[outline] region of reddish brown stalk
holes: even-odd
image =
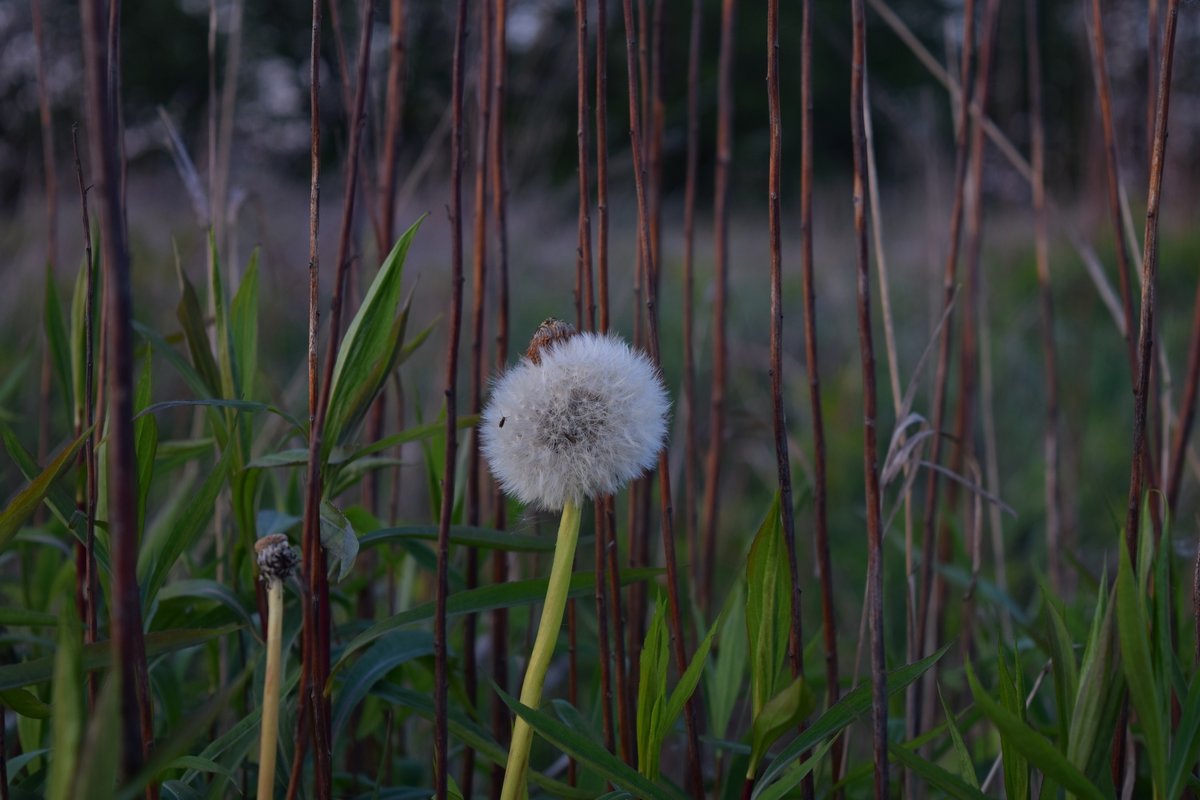
[[[496,355],[495,363],[497,374],[506,367],[509,333],[509,293],[507,263],[507,178],[504,145],[504,107],[507,66],[506,45],[507,0],[495,0],[492,53],[495,60],[492,76],[493,110],[494,122],[490,131],[490,165],[492,172],[492,209],[496,235],[495,263],[498,288]],[[493,682],[504,691],[508,691],[508,618],[506,609],[496,609],[491,618],[493,644],[492,666]],[[491,717],[493,738],[505,748],[508,743],[512,727],[510,715],[503,703],[493,698]],[[502,551],[494,551],[492,558],[492,578],[494,583],[502,584],[508,581],[508,554]],[[506,526],[506,498],[497,486],[493,498],[496,529],[503,530]],[[502,788],[504,772],[503,765],[495,764],[491,771],[489,791],[493,800],[499,800]]]
[[[380,257],[390,251],[394,235],[397,164],[404,109],[407,56],[407,23],[404,0],[390,0],[389,39],[389,59],[384,111],[384,130],[379,163],[378,184],[378,218],[375,226],[376,250]],[[386,386],[373,404],[367,416],[365,437],[367,442],[377,442],[383,434],[386,405]],[[376,469],[363,479],[363,505],[378,516],[382,508],[380,493],[382,473]],[[360,597],[371,597],[369,586]]]
[[[767,7],[767,80],[769,131],[768,212],[770,259],[770,374],[776,459],[780,496],[781,516],[791,584],[791,621],[788,651],[791,673],[794,678],[803,676],[803,639],[801,619],[801,589],[796,550],[793,496],[785,414],[783,404],[782,359],[783,341],[782,272],[781,233],[780,228],[782,133],[779,81],[779,0],[769,0]],[[811,771],[803,781],[803,795],[810,799],[815,791]]]
[[[615,751],[615,741],[613,711],[612,669],[608,619],[608,605],[606,579],[606,560],[608,535],[605,510],[606,498],[601,497],[594,500],[595,520],[595,549],[594,553],[595,585],[594,591],[599,659],[601,716],[605,747],[610,753]]]
[[[462,308],[463,274],[461,206],[463,107],[463,82],[466,29],[466,0],[460,0],[457,4],[451,92],[452,117],[450,194],[449,211],[451,227],[451,294],[445,389],[446,419],[445,469],[443,478],[438,540],[435,624],[435,768],[434,772],[435,796],[440,800],[447,797],[448,727],[447,723],[449,667],[447,648],[446,602],[448,594],[449,533],[454,502],[455,468],[457,453],[457,377]]]
[[[827,468],[824,427],[819,377],[813,247],[812,241],[813,117],[812,77],[812,0],[804,0],[801,40],[802,121],[801,130],[801,249],[804,313],[805,355],[813,433],[813,526],[822,609],[824,654],[827,689],[826,702],[829,708],[838,701],[839,694],[837,634],[827,516]],[[843,739],[838,736],[831,749],[832,783],[837,784],[841,774]]]
[[[580,272],[583,284],[581,330],[595,330],[596,310],[594,291],[590,212],[590,195],[588,171],[588,82],[586,53],[587,45],[587,5],[585,0],[575,0],[577,59],[577,143],[579,194],[578,227]]]
[[[791,634],[789,640],[789,660],[794,678],[803,673],[802,658],[803,643],[800,612],[800,584],[796,553],[793,497],[785,413],[783,404],[782,357],[783,343],[782,262],[780,221],[781,185],[781,150],[782,128],[779,86],[779,13],[778,0],[767,0],[767,82],[769,125],[768,215],[770,260],[770,373],[776,460],[781,503],[781,514],[792,588],[791,607]]]
[[[1187,446],[1195,419],[1197,394],[1200,387],[1200,282],[1198,282],[1189,343],[1187,376],[1179,412],[1180,418],[1175,430],[1171,448],[1166,485],[1168,508],[1173,514],[1176,508],[1181,485]]]
[[[686,172],[684,192],[683,228],[684,242],[683,267],[683,422],[685,439],[684,454],[684,508],[682,516],[686,536],[692,599],[695,600],[700,581],[700,549],[697,514],[697,484],[696,465],[698,458],[696,435],[694,324],[694,259],[696,188],[699,156],[699,82],[701,15],[701,0],[692,0],[689,40],[686,139]]]
[[[123,743],[121,773],[127,780],[137,774],[153,748],[152,710],[142,624],[141,604],[136,574],[138,535],[135,481],[136,465],[133,437],[133,400],[132,309],[129,252],[123,222],[116,118],[119,95],[109,94],[105,79],[106,64],[111,63],[106,49],[103,7],[99,0],[86,0],[80,5],[88,118],[93,126],[89,136],[90,154],[99,194],[107,309],[105,338],[109,348],[108,396],[111,409],[107,438],[110,552],[112,573],[110,618],[113,659],[120,669],[120,714]],[[157,798],[157,787],[154,783],[146,791],[147,798]]]
[[[654,0],[651,22],[650,77],[648,89],[649,116],[643,116],[643,122],[648,125],[648,201],[650,213],[650,244],[652,273],[649,277],[655,295],[659,293],[662,244],[662,153],[665,123],[665,104],[663,96],[664,52],[664,0]]]
[[[1146,69],[1147,85],[1145,127],[1146,143],[1146,154],[1148,161],[1152,159],[1158,86],[1158,70],[1160,59],[1160,42],[1161,24],[1159,6],[1159,0],[1147,0],[1147,54]]]
[[[472,415],[482,411],[482,394],[488,371],[484,350],[487,261],[488,166],[492,97],[491,84],[494,7],[492,0],[484,0],[480,5],[480,50],[477,89],[477,116],[475,150],[474,218],[473,223],[472,318],[470,406]],[[478,436],[470,435],[469,442],[466,493],[466,520],[468,525],[479,526],[481,518],[483,471]],[[476,707],[478,696],[478,670],[475,646],[478,617],[470,613],[464,620],[463,672],[466,694],[471,707]],[[463,754],[463,770],[460,788],[464,797],[472,797],[474,778],[475,752],[468,747]],[[466,581],[468,590],[479,586],[479,551],[471,546],[467,551]]]
[[[597,221],[597,294],[599,306],[599,330],[607,333],[610,323],[608,287],[608,234],[607,127],[607,0],[597,0],[596,51],[596,111],[595,115],[596,141]],[[611,531],[615,537],[615,527]]]
[[[616,530],[615,503],[613,496],[603,497],[606,522],[606,556],[609,580],[610,614],[614,632],[613,639],[614,648],[616,709],[618,718],[618,740],[623,760],[631,767],[636,766],[634,718],[633,708],[629,700],[632,693],[629,686],[625,641],[620,632],[626,628],[626,616],[622,605],[620,589],[621,585]]]
[[[40,0],[32,0],[31,6],[35,46],[36,78],[40,124],[42,136],[43,172],[46,201],[47,246],[46,255],[47,269],[52,277],[57,262],[57,179],[54,155],[54,137],[45,70],[45,47]],[[43,328],[42,337],[42,359],[39,392],[39,417],[37,458],[38,464],[44,464],[49,451],[52,377],[51,355],[49,341]],[[44,515],[45,507],[40,505],[36,513],[39,520]],[[82,581],[84,576],[79,574],[76,581]]]
[[[1158,257],[1158,220],[1164,167],[1174,47],[1179,0],[1168,0],[1159,75],[1158,93],[1144,235],[1141,307],[1138,346],[1138,371],[1135,386],[1133,449],[1129,498],[1126,521],[1126,543],[1132,562],[1136,559],[1140,507],[1143,485],[1146,480],[1146,418],[1150,371],[1153,356],[1155,287]]]
[[[106,87],[109,105],[113,109],[118,171],[116,180],[119,190],[120,205],[118,210],[120,215],[120,225],[128,242],[127,206],[126,197],[128,164],[124,143],[125,132],[122,101],[122,75],[120,42],[122,5],[121,0],[111,0],[107,7],[106,35],[107,39]]]
[[[953,335],[952,303],[957,286],[958,255],[963,218],[972,86],[974,39],[974,0],[966,0],[964,11],[964,25],[960,77],[961,88],[956,125],[956,148],[953,202],[950,223],[950,238],[943,279],[943,312],[945,320],[940,334],[932,410],[932,431],[928,462],[939,465]],[[939,482],[937,470],[928,470],[922,526],[921,565],[918,594],[919,598],[915,633],[911,632],[914,655],[923,656],[926,651],[926,635],[932,591]],[[907,735],[913,739],[921,730],[921,707],[922,681],[915,681],[909,692],[908,707],[910,711]]]
[[[1090,43],[1093,77],[1095,82],[1103,133],[1107,196],[1115,240],[1115,253],[1125,326],[1124,336],[1131,375],[1136,373],[1136,354],[1132,331],[1134,315],[1130,281],[1129,246],[1122,223],[1119,196],[1120,182],[1115,133],[1111,102],[1111,92],[1107,64],[1105,39],[1102,12],[1099,0],[1092,0],[1091,7],[1092,22]]]
[[[722,0],[720,51],[718,58],[716,167],[714,197],[714,252],[713,359],[712,392],[710,404],[710,438],[706,464],[703,543],[704,558],[700,596],[702,609],[711,617],[714,601],[714,578],[717,544],[717,529],[719,506],[719,483],[723,444],[727,374],[726,298],[728,282],[728,253],[729,195],[733,126],[733,50],[736,1]]]
[[[1040,290],[1046,412],[1044,439],[1046,524],[1048,557],[1052,590],[1060,597],[1064,579],[1060,567],[1062,556],[1061,501],[1058,477],[1059,461],[1057,357],[1054,336],[1054,309],[1050,270],[1044,183],[1045,148],[1042,109],[1041,70],[1038,29],[1038,0],[1025,0],[1030,116],[1031,163],[1033,168],[1032,199],[1034,221],[1036,266]]]
[[[6,727],[6,711],[4,706],[0,704],[0,800],[9,800],[7,765],[7,753],[5,729]]]
[[[362,22],[358,53],[357,82],[350,123],[348,161],[331,301],[329,336],[315,418],[310,429],[303,538],[309,559],[305,565],[309,594],[308,601],[313,607],[305,630],[305,661],[311,720],[310,730],[314,757],[315,792],[319,799],[332,796],[330,699],[323,691],[329,676],[331,614],[325,552],[320,543],[320,508],[323,491],[321,468],[324,428],[329,406],[333,371],[340,340],[340,330],[346,279],[351,259],[349,252],[356,198],[368,73],[374,0],[363,0],[360,17]],[[310,257],[316,249],[316,223],[310,218]],[[317,163],[314,159],[314,182]]]
[[[307,346],[307,380],[310,451],[314,436],[319,398],[318,348],[319,336],[319,200],[320,106],[319,101],[321,0],[312,0],[312,14],[310,50],[310,162],[309,243],[308,275],[309,279]],[[301,535],[302,567],[305,588],[302,605],[302,664],[299,682],[293,758],[287,793],[288,800],[293,800],[299,793],[305,753],[313,720],[314,697],[319,695],[312,668],[318,648],[316,639],[319,621],[316,610],[319,594],[312,591],[312,587],[325,572],[318,527],[306,524]],[[311,459],[309,475],[314,474],[315,459]],[[309,485],[310,493],[315,495],[314,487]],[[308,503],[306,499],[306,517],[308,513]]]
[[[852,0],[853,40],[851,84],[851,129],[854,159],[853,196],[856,245],[858,320],[862,366],[864,422],[864,468],[866,488],[868,551],[868,597],[871,639],[872,705],[875,797],[880,800],[888,796],[886,661],[884,645],[881,505],[877,462],[875,361],[870,306],[870,289],[865,190],[866,150],[863,112],[866,33],[863,0]]]
[[[96,278],[85,182],[78,147],[78,125],[72,125],[72,145],[80,203],[86,268],[84,314],[85,370],[84,379],[84,397],[81,402],[84,411],[83,428],[90,429],[96,423],[94,368]],[[82,453],[86,484],[83,510],[85,517],[85,571],[83,584],[85,605],[85,612],[82,618],[84,625],[84,643],[92,643],[98,640],[97,604],[94,600],[98,593],[95,555],[95,512],[98,496],[98,477],[96,445],[97,437],[94,433],[85,440]],[[95,673],[88,673],[89,710],[94,708],[96,689]]]
[[[658,468],[662,534],[667,581],[671,645],[677,670],[682,674],[688,665],[681,615],[678,574],[675,547],[668,450],[664,448],[660,454]],[[649,237],[644,164],[641,147],[634,60],[635,48],[631,0],[623,0],[629,92],[630,134],[639,227],[639,247],[649,275],[654,273]],[[693,796],[702,796],[703,789],[697,717],[696,698],[694,693],[685,704],[684,713],[688,754],[687,777],[688,788]],[[658,366],[662,363],[657,320],[657,299],[652,281],[649,285],[646,307],[648,340],[651,358]]]

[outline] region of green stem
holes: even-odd
[[[270,798],[274,796],[274,779],[277,745],[281,676],[283,598],[282,593],[282,580],[271,579],[268,586],[268,624],[267,647],[260,739],[260,751],[257,798]]]
[[[520,694],[520,703],[536,709],[540,704],[543,685],[563,618],[580,527],[581,509],[576,503],[568,501],[563,509],[553,561],[542,615]],[[525,795],[525,781],[532,741],[533,730],[523,719],[517,718],[513,731],[501,796],[501,800],[518,800]]]

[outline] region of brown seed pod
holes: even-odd
[[[546,319],[539,325],[532,338],[526,352],[525,357],[535,364],[540,364],[542,351],[553,345],[567,340],[579,333],[574,326],[564,321],[552,317]]]
[[[295,550],[288,542],[287,537],[283,534],[271,534],[256,540],[255,545],[259,569],[263,580],[269,583],[274,580],[282,581],[289,577],[299,564],[299,557]]]

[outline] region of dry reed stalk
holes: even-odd
[[[1160,36],[1162,32],[1159,5],[1159,0],[1147,0],[1147,53],[1146,70],[1147,84],[1145,125],[1146,145],[1146,154],[1149,170],[1153,152],[1158,85],[1158,69],[1160,58]]]
[[[839,693],[837,631],[827,517],[827,464],[817,342],[815,275],[812,239],[813,118],[812,57],[813,14],[812,0],[803,0],[801,44],[801,97],[802,101],[800,215],[802,280],[803,288],[805,356],[813,434],[813,514],[814,540],[821,597],[827,707],[836,703]],[[839,736],[831,748],[832,780],[836,785],[841,773],[843,741]]]
[[[876,434],[876,395],[874,347],[871,326],[869,264],[867,239],[865,185],[866,153],[863,110],[866,33],[863,0],[852,0],[853,47],[851,81],[851,128],[854,162],[853,194],[856,247],[858,321],[864,390],[864,469],[866,488],[868,546],[868,579],[871,635],[872,703],[875,791],[877,800],[888,797],[886,658],[884,646],[883,612],[882,533]]]
[[[690,582],[693,602],[700,583],[700,549],[697,514],[697,486],[696,463],[698,459],[696,436],[694,321],[694,259],[696,188],[699,154],[699,88],[701,9],[701,0],[692,0],[689,34],[688,85],[686,120],[686,166],[683,219],[684,252],[683,257],[683,409],[682,413],[685,439],[684,454],[684,508],[682,516],[688,550]]]
[[[363,0],[355,93],[350,119],[348,161],[331,299],[329,335],[316,412],[310,431],[309,442],[303,541],[307,548],[305,569],[309,592],[308,602],[313,606],[306,631],[304,660],[307,671],[316,796],[323,799],[332,796],[332,755],[330,698],[323,691],[329,677],[331,615],[326,557],[320,542],[320,507],[323,490],[321,474],[321,451],[332,386],[332,377],[340,340],[344,293],[351,260],[350,247],[358,179],[371,41],[374,0]],[[316,224],[310,220],[310,257],[316,246]]]
[[[1143,242],[1141,307],[1138,344],[1138,369],[1134,395],[1134,424],[1130,487],[1126,521],[1126,544],[1132,561],[1136,560],[1140,508],[1143,483],[1148,479],[1145,473],[1147,452],[1146,419],[1150,371],[1153,356],[1155,287],[1158,257],[1158,221],[1164,166],[1174,48],[1179,0],[1168,0],[1160,67],[1151,164],[1147,201],[1146,220]]]
[[[606,498],[601,497],[594,500],[595,522],[595,542],[594,553],[595,585],[594,594],[599,655],[600,695],[602,726],[605,747],[611,753],[615,753],[615,739],[613,711],[612,659],[610,645],[608,617],[608,604],[606,580],[606,559],[609,536],[606,525],[607,519],[605,512]]]
[[[105,72],[118,58],[116,49],[110,50],[105,45],[103,7],[99,0],[86,0],[81,5],[84,61],[90,153],[100,203],[106,314],[105,338],[109,348],[108,395],[111,411],[107,436],[110,552],[112,571],[110,618],[113,661],[120,667],[120,716],[123,743],[121,773],[127,780],[137,774],[153,748],[152,710],[142,624],[141,603],[136,575],[138,528],[135,481],[136,465],[133,437],[133,402],[132,307],[129,251],[123,221],[117,117],[120,95],[106,87]],[[152,800],[158,796],[157,783],[149,784],[145,795]]]
[[[594,290],[588,166],[589,155],[588,132],[589,115],[588,98],[587,42],[587,3],[583,0],[575,0],[577,67],[577,146],[579,193],[578,224],[580,270],[583,284],[583,311],[580,330],[595,330],[596,320],[596,307]]]
[[[682,620],[674,532],[668,449],[664,446],[659,456],[658,471],[662,534],[666,572],[668,603],[668,622],[672,650],[677,670],[682,675],[688,664]],[[640,137],[641,133],[637,102],[638,95],[635,79],[635,43],[631,0],[623,0],[629,92],[630,134],[639,228],[638,245],[647,274],[653,275],[655,270],[650,247],[645,168]],[[684,718],[687,735],[687,787],[694,797],[703,795],[703,785],[695,694],[688,698],[684,708]],[[658,333],[657,304],[654,282],[649,282],[646,306],[647,334],[650,356],[661,369],[662,360]]]
[[[728,283],[728,239],[730,170],[732,158],[733,68],[733,48],[736,0],[722,0],[720,49],[718,59],[716,169],[714,195],[714,249],[713,362],[712,391],[710,405],[710,439],[706,465],[704,512],[704,559],[700,596],[702,609],[710,616],[713,608],[714,575],[716,556],[720,469],[722,457],[727,365],[726,299]]]
[[[607,144],[607,37],[608,22],[607,0],[597,0],[595,108],[596,151],[597,215],[597,296],[599,307],[599,331],[608,332],[610,321],[608,267],[608,191],[607,168],[608,151]]]
[[[664,45],[664,0],[654,0],[651,18],[649,86],[645,90],[649,108],[649,116],[642,116],[648,140],[648,173],[647,196],[650,215],[650,245],[652,273],[650,277],[655,297],[659,294],[662,257],[662,212],[663,178],[662,155],[665,131],[665,105],[663,89],[665,54]]]
[[[435,610],[435,771],[435,796],[440,800],[447,797],[448,721],[448,669],[446,604],[448,592],[449,533],[454,502],[455,468],[457,453],[457,375],[462,308],[463,277],[461,200],[463,81],[466,28],[466,0],[458,0],[453,55],[451,104],[453,117],[450,153],[450,200],[448,210],[451,226],[451,293],[445,393],[446,413],[445,469],[443,478],[438,540]]]
[[[1060,597],[1064,584],[1064,579],[1060,566],[1062,551],[1061,497],[1058,478],[1059,460],[1057,356],[1054,335],[1054,308],[1050,269],[1044,181],[1045,165],[1045,142],[1042,111],[1041,65],[1037,18],[1038,0],[1025,0],[1030,116],[1031,163],[1033,168],[1032,201],[1034,222],[1036,267],[1040,293],[1040,309],[1045,391],[1046,414],[1044,434],[1045,490],[1047,542],[1051,587]]]
[[[507,179],[504,131],[507,64],[506,52],[507,0],[495,0],[492,53],[494,61],[492,73],[492,107],[494,122],[490,131],[490,159],[492,194],[492,212],[496,235],[495,269],[498,287],[496,316],[497,320],[495,363],[497,373],[505,369],[508,353],[509,331],[509,288],[507,258]],[[492,612],[492,680],[501,689],[508,692],[508,610],[501,608]],[[491,714],[492,735],[506,749],[511,735],[511,716],[504,705],[493,698]],[[509,578],[508,554],[502,551],[494,551],[492,558],[492,579],[495,584],[504,584]],[[493,493],[494,525],[499,531],[507,526],[506,498],[496,485]],[[503,784],[504,766],[496,763],[490,773],[489,794],[493,800],[499,800]]]
[[[767,81],[769,132],[768,215],[770,258],[770,373],[774,440],[780,497],[781,517],[791,585],[790,630],[788,645],[789,664],[793,678],[804,676],[800,576],[796,551],[793,495],[785,413],[783,405],[783,341],[782,262],[780,220],[782,127],[779,84],[779,0],[769,0],[767,7]],[[814,791],[812,772],[803,780],[803,793],[806,798],[812,798]]]
[[[800,609],[801,590],[796,552],[793,498],[785,413],[783,405],[782,355],[783,344],[782,262],[780,221],[782,125],[779,90],[779,13],[778,0],[767,0],[767,81],[769,132],[768,210],[770,261],[770,372],[773,426],[777,473],[781,500],[780,508],[791,583],[791,623],[788,652],[793,678],[803,674],[802,654],[803,644]]]
[[[1093,76],[1095,82],[1103,133],[1107,197],[1116,242],[1115,253],[1118,270],[1118,280],[1125,323],[1124,337],[1131,374],[1136,374],[1136,354],[1132,331],[1134,313],[1130,284],[1129,245],[1122,223],[1119,196],[1120,176],[1117,158],[1117,149],[1111,103],[1111,93],[1107,62],[1104,28],[1100,0],[1092,0],[1091,7],[1092,22],[1089,41]]]
[[[57,173],[54,157],[54,136],[46,77],[44,32],[40,0],[32,0],[31,6],[35,51],[35,68],[43,162],[43,172],[46,207],[46,265],[51,277],[58,262],[57,253]],[[43,325],[42,338],[42,359],[39,386],[39,402],[37,462],[44,465],[49,451],[52,377],[50,344]],[[40,504],[35,514],[35,521],[41,521],[45,514],[45,506]],[[83,573],[77,573],[77,590],[82,590]]]
[[[72,146],[80,205],[86,269],[84,313],[85,365],[83,406],[84,410],[83,429],[91,429],[95,423],[95,302],[96,298],[95,273],[86,187],[78,148],[78,124],[72,124]],[[85,643],[95,643],[98,635],[97,602],[98,586],[95,565],[95,518],[98,496],[97,436],[95,432],[85,440],[82,450],[86,485],[82,511],[85,517],[85,539],[84,548],[85,566],[84,589],[85,613],[82,617]],[[94,709],[97,688],[95,674],[88,673],[88,709]]]
[[[377,253],[382,256],[390,250],[394,235],[397,168],[405,98],[407,58],[407,19],[404,0],[390,0],[388,52],[388,67],[383,114],[384,122],[379,158],[377,199],[378,213],[374,229]],[[372,405],[366,420],[365,438],[368,443],[378,441],[383,435],[387,393],[385,385]],[[380,515],[382,506],[380,489],[383,471],[375,470],[364,478],[362,486],[363,505],[374,514]],[[360,595],[360,600],[371,597],[369,588]],[[396,491],[393,496],[393,504],[398,500]],[[397,466],[394,480],[399,480]]]
[[[957,108],[954,189],[950,225],[950,238],[943,279],[943,312],[947,315],[938,342],[931,424],[934,434],[931,438],[928,462],[939,465],[953,335],[952,303],[957,284],[958,259],[964,210],[964,199],[968,159],[971,94],[973,82],[974,22],[975,0],[966,0],[961,58],[959,104]],[[927,477],[922,523],[921,564],[915,632],[910,630],[911,649],[918,658],[927,653],[927,630],[933,590],[933,569],[939,483],[938,471],[930,470]],[[907,693],[908,719],[907,736],[912,739],[921,732],[923,680],[914,681]]]
[[[106,87],[109,105],[114,115],[114,126],[118,169],[116,179],[120,201],[119,208],[119,223],[127,243],[129,239],[127,217],[127,182],[128,164],[124,141],[125,132],[122,97],[122,55],[120,46],[122,5],[121,0],[111,0],[107,6],[106,37]]]
[[[494,2],[484,0],[480,5],[480,54],[477,88],[477,113],[475,151],[474,215],[473,224],[472,319],[470,405],[472,415],[482,411],[482,394],[488,371],[484,350],[485,312],[487,268],[488,157],[489,153],[492,97],[491,85]],[[465,503],[467,525],[479,526],[482,515],[482,486],[484,479],[478,435],[473,431],[469,439]],[[475,644],[478,619],[476,614],[468,614],[464,621],[463,671],[466,694],[471,707],[476,707],[478,695],[478,670]],[[464,797],[470,797],[473,791],[475,751],[468,747],[463,752],[463,769],[460,787]],[[467,550],[466,583],[468,590],[479,586],[479,550],[470,546]]]
[[[8,778],[7,767],[6,724],[6,710],[4,706],[0,704],[0,800],[9,800]]]
[[[1166,480],[1166,490],[1168,509],[1173,515],[1176,508],[1182,480],[1184,462],[1191,432],[1195,420],[1197,392],[1200,387],[1200,283],[1198,283],[1189,342],[1187,373],[1179,413],[1179,419],[1169,451],[1170,455]]]
[[[310,167],[308,289],[307,365],[308,418],[310,433],[310,453],[319,402],[319,246],[320,88],[320,36],[322,21],[321,0],[312,0],[312,17],[310,41]],[[310,528],[306,523],[302,533],[301,550],[303,580],[301,653],[302,663],[297,695],[298,700],[292,764],[286,797],[291,800],[298,796],[313,713],[314,682],[312,666],[317,648],[316,635],[318,624],[316,613],[317,596],[312,587],[324,571],[323,554],[319,538],[319,525]]]

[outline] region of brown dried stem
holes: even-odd
[[[852,0],[853,42],[851,84],[851,129],[854,159],[853,193],[856,246],[858,321],[862,365],[864,421],[864,470],[866,487],[868,552],[868,579],[871,639],[872,701],[875,789],[876,800],[888,797],[886,658],[884,646],[883,611],[882,536],[879,479],[877,461],[875,361],[870,306],[870,290],[865,191],[866,151],[863,111],[866,34],[863,0]]]
[[[96,299],[95,272],[86,188],[78,145],[78,125],[72,125],[72,145],[80,204],[86,268],[84,314],[84,335],[85,361],[83,411],[83,430],[92,429],[96,421],[95,408],[95,303]],[[83,617],[85,643],[96,642],[98,634],[97,605],[94,600],[98,593],[95,554],[95,513],[98,497],[97,431],[84,441],[82,453],[86,484],[83,510],[85,517],[85,536],[84,551],[85,563],[84,588],[85,610]],[[95,673],[88,673],[89,709],[94,707],[96,691]]]
[[[696,432],[694,321],[694,258],[696,189],[699,155],[699,88],[701,9],[701,0],[692,0],[689,35],[688,86],[686,120],[686,167],[683,220],[684,249],[683,260],[683,422],[685,439],[684,454],[684,508],[682,516],[688,548],[689,570],[693,600],[700,583],[700,549],[697,514],[697,483],[696,466],[698,459]]]
[[[666,570],[671,645],[677,670],[682,675],[688,664],[682,621],[677,564],[676,560],[668,451],[665,447],[660,454],[658,468],[662,534]],[[629,92],[630,134],[639,227],[638,243],[647,274],[654,274],[654,269],[650,244],[645,183],[645,165],[642,155],[635,75],[635,43],[631,0],[623,0]],[[696,703],[697,699],[693,693],[685,704],[684,713],[688,752],[687,779],[688,788],[694,797],[703,793]],[[651,358],[660,367],[662,362],[658,333],[657,302],[654,283],[649,282],[646,306],[647,334]]]
[[[1046,412],[1044,438],[1046,525],[1051,587],[1060,595],[1064,579],[1060,569],[1062,544],[1061,499],[1058,476],[1059,462],[1057,359],[1054,335],[1054,308],[1050,269],[1044,181],[1045,147],[1042,110],[1041,69],[1038,29],[1038,0],[1025,0],[1030,116],[1031,163],[1033,168],[1032,201],[1034,222],[1036,267],[1040,291],[1041,328],[1043,352]]]
[[[594,292],[590,213],[590,195],[588,171],[588,81],[586,52],[587,48],[587,3],[583,0],[575,0],[577,60],[577,163],[579,187],[578,216],[579,257],[580,271],[583,287],[582,297],[583,307],[580,330],[594,330],[596,310]]]
[[[90,153],[100,200],[106,315],[105,337],[109,350],[108,395],[111,412],[107,437],[110,551],[112,575],[110,618],[113,659],[120,667],[120,713],[123,740],[121,773],[128,779],[137,774],[153,748],[152,710],[142,624],[141,604],[136,574],[138,529],[135,481],[136,465],[133,436],[133,399],[132,310],[129,251],[123,223],[120,162],[117,142],[119,93],[110,93],[105,71],[117,60],[117,52],[106,47],[103,4],[97,0],[83,0],[81,10],[88,117],[92,126],[89,137]],[[147,798],[157,798],[157,786],[152,783],[147,789]]]
[[[1147,200],[1146,221],[1143,240],[1141,308],[1138,344],[1138,369],[1134,395],[1134,425],[1130,488],[1126,522],[1126,544],[1132,561],[1136,560],[1141,496],[1146,477],[1146,419],[1150,372],[1153,356],[1155,287],[1158,257],[1158,220],[1164,168],[1174,47],[1179,0],[1168,0],[1159,75],[1152,155]]]
[[[825,669],[827,686],[826,701],[830,708],[839,697],[837,631],[827,517],[827,466],[824,427],[819,377],[813,247],[812,239],[813,119],[812,70],[812,0],[804,0],[801,40],[801,86],[803,118],[801,128],[801,250],[804,314],[805,356],[813,434],[813,515],[814,537],[821,597]],[[843,741],[840,736],[834,743],[831,751],[832,779],[836,785],[841,773]]]
[[[956,147],[953,202],[950,223],[950,238],[943,279],[943,311],[946,317],[940,334],[932,410],[932,431],[928,461],[932,464],[939,464],[952,343],[953,323],[952,303],[957,284],[958,257],[964,211],[964,197],[967,168],[974,42],[974,0],[965,0],[963,44],[961,56],[961,87],[956,124]],[[922,524],[921,564],[915,632],[911,632],[911,648],[916,656],[923,656],[926,651],[926,634],[932,595],[935,536],[938,500],[939,476],[937,470],[929,470],[927,478]],[[915,681],[909,691],[908,737],[914,738],[921,730],[921,707],[922,681]]]
[[[448,712],[447,698],[449,677],[448,666],[446,608],[448,592],[449,533],[454,502],[455,467],[457,454],[457,377],[459,344],[461,327],[463,278],[461,200],[463,81],[466,28],[466,0],[459,0],[457,7],[453,59],[451,99],[452,113],[450,196],[449,209],[451,228],[451,294],[445,389],[446,417],[445,471],[443,478],[438,540],[435,624],[435,771],[435,798],[447,798]]]
[[[507,263],[507,178],[504,145],[504,106],[507,65],[506,54],[507,0],[495,0],[492,53],[495,60],[492,76],[493,110],[494,121],[490,133],[490,165],[492,172],[492,210],[496,233],[495,267],[498,286],[497,328],[495,365],[498,372],[506,367],[509,332],[509,293]],[[493,645],[492,670],[494,683],[503,690],[508,691],[508,609],[496,609],[491,618]],[[512,731],[511,717],[504,704],[494,699],[492,705],[491,720],[493,737],[506,748]],[[508,555],[498,549],[492,555],[492,577],[494,583],[501,584],[508,581]],[[497,486],[494,490],[495,527],[501,531],[506,527],[506,498]],[[504,765],[496,764],[491,771],[489,791],[493,800],[500,798],[504,774]]]
[[[485,308],[487,268],[488,157],[489,153],[492,97],[491,84],[494,7],[492,0],[484,0],[480,5],[480,51],[477,90],[477,116],[475,150],[475,185],[473,231],[472,318],[470,406],[472,415],[482,411],[482,394],[488,371],[484,354]],[[466,492],[466,520],[468,525],[480,525],[481,516],[483,471],[478,436],[473,434],[469,438]],[[475,648],[478,615],[468,614],[464,621],[463,671],[466,693],[471,708],[476,706],[478,694],[478,672]],[[470,797],[473,791],[475,754],[472,748],[464,750],[461,789],[464,797]],[[471,546],[467,551],[466,580],[468,590],[479,586],[479,551]]]
[[[720,46],[718,59],[717,144],[714,202],[714,252],[713,359],[712,392],[710,404],[710,439],[706,465],[704,512],[704,560],[700,595],[702,609],[711,615],[714,601],[714,574],[717,548],[716,535],[719,507],[719,483],[723,444],[727,374],[726,298],[728,283],[728,254],[729,190],[732,155],[733,73],[733,48],[736,0],[723,0],[722,9]]]
[[[595,84],[596,102],[595,122],[596,134],[597,230],[597,295],[599,307],[599,331],[608,332],[610,321],[608,289],[608,195],[607,162],[608,157],[607,138],[607,0],[597,0],[596,51],[596,80]]]

